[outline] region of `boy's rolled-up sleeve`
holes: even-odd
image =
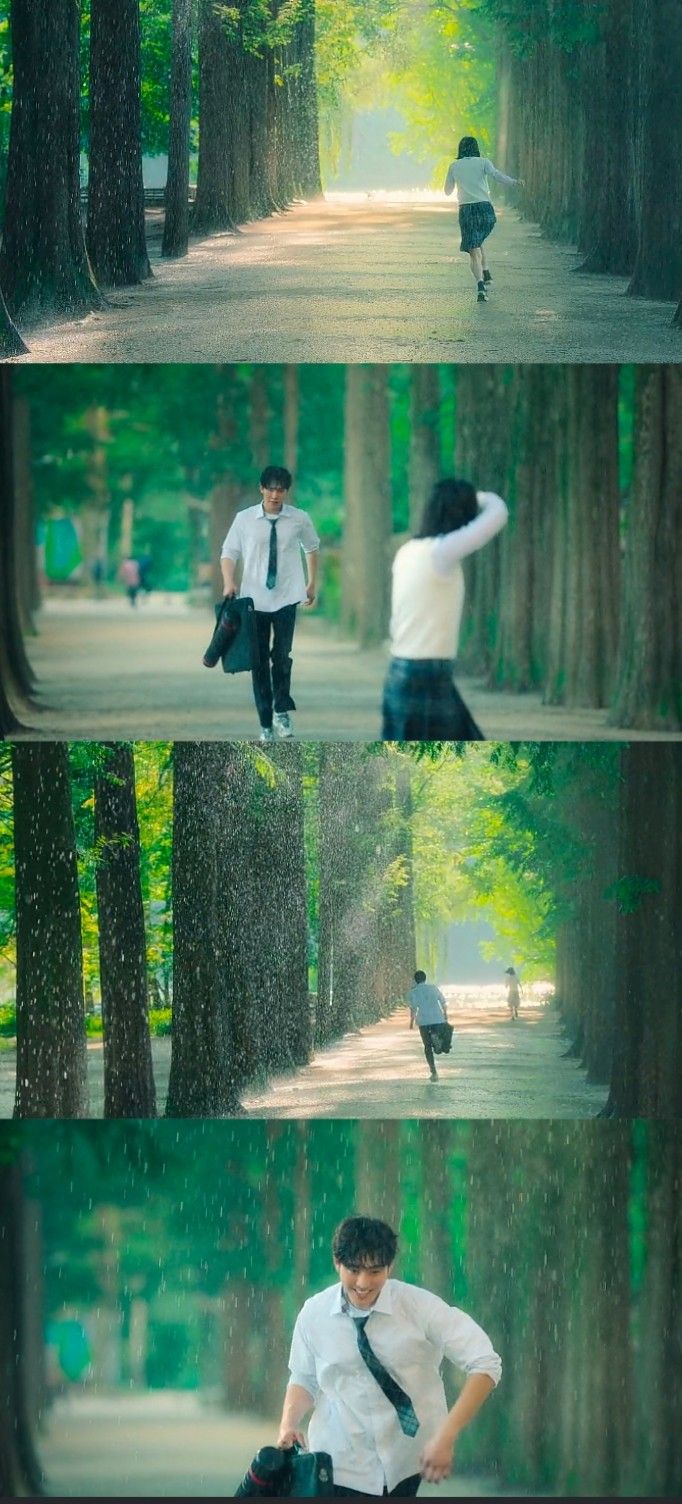
[[[293,1334],[289,1358],[290,1383],[304,1387],[315,1400],[319,1392],[317,1378],[315,1357],[306,1330],[305,1312],[301,1311],[297,1319]]]
[[[320,547],[320,539],[309,516],[305,514],[302,520],[300,539],[301,545],[306,553],[312,553],[318,551]]]
[[[484,1373],[490,1377],[496,1387],[499,1382],[502,1372],[502,1363],[485,1331],[466,1313],[434,1296],[437,1303],[430,1318],[430,1325],[434,1337],[438,1337],[442,1345],[444,1356],[468,1376],[475,1373]]]
[[[221,551],[221,558],[230,558],[236,562],[241,558],[242,552],[242,543],[240,519],[240,515],[237,514],[224,540]]]

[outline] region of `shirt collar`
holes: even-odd
[[[291,509],[289,504],[284,503],[281,510],[276,516],[272,516],[266,513],[262,501],[257,506],[258,515],[270,522],[276,522],[282,517],[289,514]]]
[[[384,1285],[374,1305],[365,1313],[368,1317],[373,1311],[379,1311],[384,1314],[393,1314],[393,1281],[389,1278]],[[331,1314],[346,1314],[348,1309],[341,1282],[335,1288],[331,1310]]]

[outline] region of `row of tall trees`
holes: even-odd
[[[138,283],[151,275],[146,239],[142,155],[142,93],[152,85],[142,74],[141,0],[91,0],[87,10],[69,0],[11,0],[11,38],[13,81],[4,227],[0,257],[0,350],[7,356],[25,349],[18,329],[59,314],[78,315],[103,306],[102,289]],[[296,197],[320,193],[315,54],[315,0],[239,0],[229,7],[212,0],[158,0],[142,12],[143,23],[158,32],[160,53],[168,59],[169,165],[163,253],[174,256],[186,254],[191,226],[199,233],[234,229],[237,223],[284,207]],[[198,183],[190,227],[189,193],[194,15],[198,30]],[[81,41],[90,42],[86,77],[88,181],[86,223],[82,224],[80,179],[81,121]]]
[[[284,746],[267,759],[238,744],[178,743],[173,752],[172,841],[159,808],[146,838],[163,846],[154,883],[148,871],[156,856],[141,844],[135,762],[130,744],[101,744],[72,753],[64,743],[18,744],[13,748],[10,806],[4,798],[4,839],[14,856],[13,894],[1,891],[6,944],[16,946],[17,1117],[85,1117],[89,1111],[86,1065],[86,993],[98,987],[101,996],[105,1117],[149,1117],[156,1111],[148,1006],[158,998],[160,963],[172,968],[172,1056],[166,1112],[173,1116],[221,1116],[235,1111],[248,1084],[309,1061],[313,1046],[392,1011],[416,965],[409,834],[409,773],[404,765],[369,757],[363,749],[321,749],[306,756],[301,748]],[[348,843],[344,838],[346,802],[362,776],[362,789]],[[169,957],[161,956],[154,930],[161,912],[169,947],[171,902],[173,930]],[[319,974],[319,993],[309,996],[309,961]],[[163,753],[148,749],[163,777]],[[16,925],[7,925],[7,902],[16,908]],[[371,820],[371,839],[360,823]]]
[[[194,583],[210,557],[217,594],[219,546],[237,509],[251,502],[262,465],[282,456],[296,475],[295,501],[311,511],[323,538],[323,605],[365,647],[381,641],[388,632],[391,557],[409,527],[415,527],[433,480],[454,469],[508,499],[511,522],[501,537],[466,565],[468,597],[460,647],[461,665],[497,689],[541,691],[548,704],[608,708],[614,725],[666,731],[682,727],[682,625],[675,582],[682,568],[682,375],[677,367],[446,367],[229,367],[185,368],[83,368],[5,373],[0,394],[6,484],[2,492],[4,590],[0,599],[0,729],[11,730],[33,688],[24,642],[36,616],[36,523],[63,507],[79,526],[86,583],[98,559],[111,580],[119,563],[125,506],[135,511],[133,546],[153,556],[158,584]]]
[[[356,745],[280,746],[268,758],[246,744],[179,743],[170,751],[152,746],[17,743],[0,779],[0,941],[16,967],[17,1117],[87,1117],[86,1001],[101,998],[105,1117],[148,1117],[156,1113],[149,1021],[171,1033],[171,1064],[166,1113],[176,1117],[224,1116],[237,1112],[245,1089],[310,1061],[313,1049],[389,1014],[404,1001],[417,963],[437,972],[442,937],[453,921],[484,917],[491,924],[501,971],[511,960],[529,981],[553,976],[568,1048],[594,1080],[610,1087],[609,1116],[681,1117],[682,1010],[678,908],[681,877],[678,833],[682,801],[682,756],[677,744],[472,746],[374,749]]]
[[[546,1494],[676,1496],[682,1478],[680,1280],[682,1145],[678,1124],[573,1124],[334,1121],[329,1123],[186,1124],[180,1136],[170,1123],[104,1130],[38,1124],[2,1129],[0,1276],[0,1365],[12,1379],[0,1429],[0,1476],[5,1494],[39,1490],[35,1396],[45,1393],[40,1334],[68,1308],[91,1334],[93,1386],[114,1374],[131,1391],[124,1339],[133,1300],[145,1307],[145,1348],[133,1385],[221,1389],[229,1412],[276,1419],[281,1401],[291,1327],[303,1299],[334,1281],[329,1246],[335,1223],[354,1210],[385,1218],[400,1231],[397,1277],[425,1286],[476,1316],[504,1359],[502,1384],[457,1447],[457,1471],[481,1476],[499,1488]],[[96,1333],[104,1326],[118,1341],[104,1356]],[[10,1257],[21,1242],[26,1262]],[[449,1370],[446,1379],[453,1395],[458,1381]]]
[[[596,7],[590,0],[542,1],[530,7],[521,0],[486,0],[486,7],[495,22],[498,51],[498,143],[503,162],[524,181],[521,206],[549,234],[578,244],[585,270],[630,276],[630,293],[678,301],[682,293],[682,251],[668,204],[682,192],[682,125],[677,99],[682,59],[682,18],[676,0],[608,0]]]

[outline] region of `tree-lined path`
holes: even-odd
[[[409,1012],[401,1007],[391,1017],[349,1034],[335,1044],[315,1054],[311,1064],[289,1075],[274,1077],[266,1092],[243,1098],[247,1115],[266,1118],[352,1117],[578,1118],[595,1116],[606,1103],[607,1089],[587,1083],[586,1073],[574,1058],[566,1058],[567,1044],[557,1012],[536,1006],[522,1011],[518,1021],[512,1022],[503,1001],[494,999],[486,1006],[450,1008],[450,1019],[456,1030],[451,1055],[437,1058],[438,1084],[429,1083],[419,1032],[409,1029]],[[458,989],[443,986],[444,995],[451,1003]]]
[[[225,676],[219,666],[210,673],[201,666],[201,656],[212,631],[207,611],[171,602],[165,605],[161,597],[132,611],[123,599],[100,603],[83,600],[51,604],[45,610],[45,631],[30,641],[31,660],[39,679],[35,710],[31,709],[16,739],[103,739],[122,736],[141,740],[253,738],[259,735],[249,674]],[[380,735],[380,703],[387,658],[386,647],[362,648],[317,614],[300,611],[295,645],[293,690],[299,709],[296,719],[297,734],[307,740],[374,740]],[[544,705],[540,693],[510,694],[489,689],[480,677],[461,675],[457,679],[488,740],[621,740],[624,730],[608,724],[608,710]],[[629,740],[659,740],[656,731],[627,731]],[[682,733],[670,733],[669,740],[682,740]]]
[[[172,362],[233,361],[348,362],[479,362],[496,361],[675,362],[680,356],[679,332],[670,324],[674,304],[626,296],[628,278],[575,272],[580,261],[572,249],[543,238],[536,225],[523,221],[512,209],[500,210],[498,227],[489,243],[494,282],[490,304],[478,306],[467,259],[460,254],[456,210],[439,194],[410,195],[332,195],[244,227],[238,235],[224,234],[192,242],[188,257],[177,262],[160,259],[160,240],[149,241],[155,278],[111,294],[110,306],[78,319],[34,330],[25,362]]]
[[[575,1058],[567,1058],[567,1042],[558,1013],[537,1007],[523,1011],[517,1023],[511,1023],[505,1004],[498,1000],[485,1008],[464,1007],[450,1014],[457,1031],[451,1054],[438,1060],[440,1079],[436,1086],[429,1085],[419,1033],[408,1029],[409,1013],[401,1007],[390,1017],[345,1035],[341,1040],[317,1052],[309,1065],[286,1075],[276,1075],[265,1090],[247,1095],[242,1101],[246,1116],[273,1118],[375,1118],[398,1117],[489,1118],[497,1117],[578,1119],[597,1115],[608,1099],[607,1087],[588,1084],[585,1071]],[[90,1041],[87,1046],[88,1080],[92,1116],[103,1117],[103,1053],[101,1041]],[[165,1110],[171,1059],[171,1038],[157,1037],[151,1043],[159,1113]],[[15,1052],[5,1049],[0,1055],[0,1117],[11,1117],[14,1100]],[[445,995],[451,998],[456,989],[445,987]]]

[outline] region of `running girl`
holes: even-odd
[[[483,740],[482,734],[453,684],[453,661],[456,656],[465,591],[462,559],[487,544],[505,525],[509,514],[503,499],[491,492],[477,493],[469,482],[452,478],[437,482],[428,500],[417,535],[398,550],[393,563],[391,631],[391,660],[384,690],[382,735],[384,740]]]
[[[519,1013],[521,992],[519,979],[518,975],[513,967],[508,967],[505,972],[505,985],[507,989],[507,1000],[512,1020],[518,1019]]]
[[[456,187],[461,235],[461,251],[469,253],[472,272],[477,283],[478,303],[487,301],[486,289],[492,280],[483,243],[495,228],[496,216],[490,197],[488,177],[508,186],[520,184],[521,180],[510,177],[499,171],[489,159],[481,157],[476,137],[466,136],[459,143],[458,156],[448,169],[444,191],[449,197]]]

